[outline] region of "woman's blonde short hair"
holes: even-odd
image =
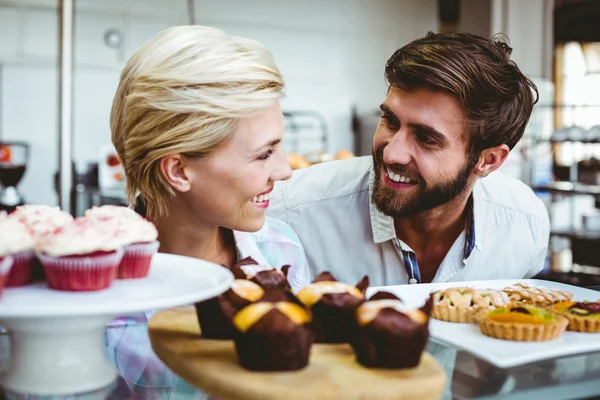
[[[130,58],[122,73],[111,111],[112,140],[123,165],[126,178],[127,203],[134,204],[137,194],[141,195],[149,217],[168,215],[168,199],[175,193],[159,169],[159,160],[165,156],[178,153],[188,159],[204,157],[217,149],[229,140],[234,133],[237,121],[267,107],[281,96],[284,83],[270,51],[256,41],[229,35],[218,29],[199,26],[180,26],[163,31],[151,39]]]

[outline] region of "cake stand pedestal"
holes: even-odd
[[[42,396],[66,395],[93,391],[108,386],[116,377],[116,371],[106,357],[102,338],[105,326],[117,316],[190,304],[219,295],[230,287],[234,276],[222,266],[192,258],[158,253],[154,258],[148,277],[142,279],[122,280],[115,281],[108,289],[92,292],[68,292],[52,290],[42,283],[16,288],[6,288],[0,301],[0,323],[9,331],[11,338],[11,353],[8,362],[1,367],[0,386],[13,392]]]

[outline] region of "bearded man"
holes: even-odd
[[[492,279],[526,278],[534,276],[544,267],[549,239],[549,217],[543,202],[521,181],[496,172],[522,137],[538,96],[537,89],[510,58],[511,49],[502,38],[487,38],[465,33],[431,33],[398,49],[386,63],[385,72],[388,88],[387,96],[381,106],[381,119],[373,140],[373,156],[324,163],[294,172],[293,179],[277,184],[271,198],[270,215],[281,219],[295,230],[303,244],[313,276],[323,271],[330,271],[341,281],[354,282],[367,273],[373,286]]]

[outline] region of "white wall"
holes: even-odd
[[[281,0],[196,0],[196,23],[219,27],[233,33],[261,41],[271,48],[287,83],[286,97],[283,102],[284,109],[307,109],[322,112],[329,124],[329,152],[352,147],[353,140],[350,129],[351,108],[356,107],[359,113],[372,112],[385,96],[383,69],[386,60],[395,50],[411,40],[437,28],[436,0],[311,0],[303,1]],[[57,168],[56,67],[58,43],[56,2],[51,0],[0,0],[0,139],[27,139],[32,145],[32,162],[21,187],[29,201],[56,205],[56,195],[51,189],[51,178]],[[153,35],[170,26],[188,23],[185,1],[147,0],[106,0],[102,1],[81,0],[77,1],[75,53],[74,157],[80,166],[96,159],[100,145],[110,142],[108,119],[112,98],[121,68],[132,52]],[[104,32],[111,27],[124,31],[125,43],[123,48],[115,50],[106,46],[103,41]]]

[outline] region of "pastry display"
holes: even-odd
[[[5,281],[5,287],[12,287],[26,285],[32,281],[33,273],[34,247],[36,243],[35,238],[24,222],[13,214],[8,215],[4,212],[0,214],[0,232],[6,232],[10,234],[3,235],[0,244],[0,257],[12,256],[13,264],[9,274]]]
[[[312,312],[312,321],[309,327],[314,331],[316,343],[341,343],[348,342],[351,325],[353,324],[357,307],[364,302],[364,295],[369,283],[369,279],[366,275],[356,286],[340,282],[328,272],[323,272],[317,276],[313,282],[302,289],[298,294],[298,299]]]
[[[509,305],[509,299],[508,295],[500,290],[484,289],[476,289],[463,287],[438,290],[433,293],[433,308],[431,316],[436,319],[449,322],[466,323],[472,323],[476,322],[476,316],[480,310],[489,310],[498,307],[503,307]]]
[[[569,321],[568,330],[572,331],[600,333],[600,300],[592,302],[587,301],[581,302],[567,301],[558,303],[552,306],[551,310],[561,316],[565,317]]]
[[[243,279],[237,279],[233,281],[231,288],[221,295],[211,299],[201,302],[195,304],[196,311],[203,338],[212,339],[233,339],[235,331],[231,321],[234,315],[244,307],[253,303],[260,299],[264,294],[264,289],[255,283],[251,281]]]
[[[87,291],[105,289],[113,282],[117,275],[118,268],[123,256],[123,251],[121,243],[111,230],[99,222],[87,219],[77,219],[72,223],[61,228],[39,241],[37,255],[44,269],[49,287],[60,290],[75,291]]]
[[[433,300],[431,296],[424,306],[419,309],[409,307],[391,293],[385,293],[381,295],[376,295],[360,305],[356,311],[356,323],[350,342],[355,352],[357,361],[366,367],[395,369],[412,368],[418,365],[429,336],[428,323]]]
[[[237,262],[231,269],[235,279],[246,279],[252,281],[266,289],[279,288],[286,290],[292,290],[287,279],[287,273],[290,266],[286,265],[279,269],[268,266],[261,265],[249,256]]]
[[[142,278],[148,275],[153,256],[158,250],[159,244],[157,240],[158,234],[156,227],[150,222],[129,208],[109,205],[98,207],[93,207],[85,212],[85,218],[95,220],[107,225],[111,225],[116,239],[120,241],[124,252],[117,274],[117,279],[127,279]]]
[[[478,321],[479,328],[484,335],[499,339],[517,341],[543,341],[555,339],[561,336],[567,328],[568,320],[560,315],[552,313],[542,308],[523,304],[497,308],[490,311],[482,311]]]
[[[570,301],[572,297],[572,293],[565,291],[550,289],[539,286],[530,285],[521,283],[502,289],[508,295],[511,302],[515,304],[525,304],[543,307],[565,301]]]
[[[311,314],[306,308],[293,301],[279,301],[267,295],[277,292],[267,292],[260,301],[249,305],[240,310],[233,318],[232,322],[237,331],[234,339],[236,351],[240,365],[249,370],[262,371],[285,371],[298,370],[307,366],[309,360],[310,350],[314,340],[314,336],[308,325],[311,320]]]

